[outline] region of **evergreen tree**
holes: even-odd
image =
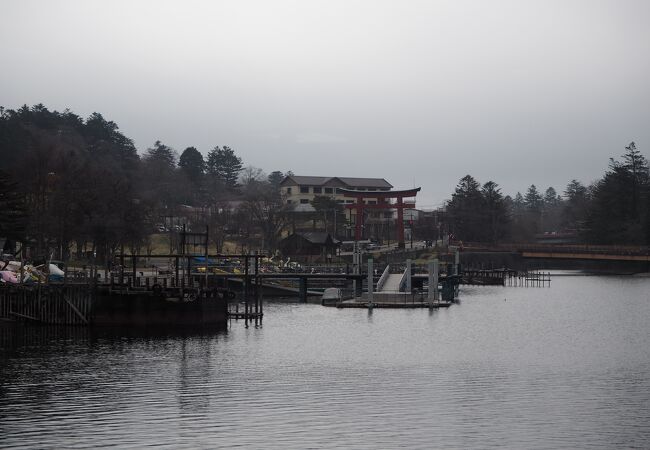
[[[561,228],[562,216],[562,199],[553,187],[548,187],[544,193],[542,201],[541,232],[555,232]]]
[[[100,114],[96,112],[88,117],[85,124],[82,129],[82,133],[88,145],[89,151],[96,154],[109,154],[113,157],[121,161],[121,165],[126,169],[132,169],[138,158],[137,151],[132,140],[123,135],[119,130],[117,124],[112,121],[108,121]],[[68,112],[68,121],[76,122],[75,116]]]
[[[283,180],[285,176],[281,171],[274,171],[270,173],[268,177],[268,181],[273,188],[277,190],[279,190],[280,186],[280,184]]]
[[[152,148],[147,149],[143,158],[141,184],[141,192],[144,199],[154,205],[154,208],[168,208],[180,202],[184,194],[178,190],[179,178],[176,168],[176,152],[171,148],[163,144],[157,140]]]
[[[507,235],[509,220],[506,202],[497,183],[489,181],[482,186],[481,193],[483,197],[484,207],[485,223],[489,232],[486,236],[491,242],[495,243]]]
[[[631,142],[626,148],[627,152],[623,156],[624,163],[619,163],[611,159],[612,165],[620,165],[628,172],[630,180],[630,187],[632,198],[632,211],[634,218],[639,218],[639,206],[640,198],[645,192],[648,182],[648,163],[646,159],[636,147],[635,143]]]
[[[529,211],[536,212],[541,211],[542,203],[542,198],[534,184],[532,184],[528,189],[524,198],[524,202],[526,207]]]
[[[207,162],[207,173],[229,190],[237,188],[237,182],[239,175],[243,168],[242,162],[241,158],[237,156],[231,148],[226,146],[222,148],[217,146],[208,153]]]
[[[565,198],[565,203],[562,209],[562,218],[561,223],[563,227],[569,230],[576,230],[581,233],[584,227],[590,199],[588,189],[579,181],[573,179],[568,184],[564,192]]]
[[[180,156],[178,164],[180,168],[186,175],[189,179],[196,183],[199,182],[205,170],[205,162],[201,153],[194,147],[187,147]]]
[[[512,213],[517,216],[521,214],[522,214],[525,209],[525,203],[523,195],[519,192],[517,192],[513,200],[512,201]]]
[[[467,175],[460,180],[451,199],[447,205],[447,209],[451,222],[452,230],[458,239],[468,241],[481,241],[485,240],[485,231],[482,212],[483,198],[480,189],[480,185],[471,175]]]
[[[163,144],[158,139],[152,148],[148,148],[144,156],[144,161],[157,165],[161,170],[165,169],[172,172],[176,166],[176,154],[173,149]]]
[[[561,202],[561,198],[553,187],[548,187],[544,195],[543,200],[543,204],[545,208],[551,208],[557,205]]]
[[[610,160],[609,170],[601,180],[593,188],[593,198],[587,216],[587,226],[586,235],[590,242],[605,244],[638,244],[647,243],[650,236],[647,228],[650,221],[648,217],[648,195],[650,188],[648,180],[648,162],[640,153],[632,142],[626,149],[627,151],[623,156],[624,161],[620,162],[613,159]]]

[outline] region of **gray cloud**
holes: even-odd
[[[94,1],[15,1],[4,1],[0,21],[0,104],[12,108],[41,102],[54,109],[70,108],[83,116],[97,110],[118,123],[142,151],[158,139],[179,149],[193,144],[204,153],[216,145],[231,145],[248,163],[267,170],[293,170],[296,174],[384,177],[397,187],[422,186],[421,205],[436,205],[450,195],[458,179],[469,172],[482,182],[492,179],[509,194],[533,184],[562,190],[571,177],[590,182],[603,174],[610,156],[618,156],[631,139],[648,156],[650,111],[650,59],[649,2],[643,1],[348,1]]]

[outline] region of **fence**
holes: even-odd
[[[94,293],[93,287],[87,284],[79,285],[47,285],[35,284],[33,285],[0,285],[0,319],[6,319],[46,324],[81,325],[88,324],[93,305]]]

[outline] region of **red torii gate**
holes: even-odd
[[[364,209],[397,209],[398,214],[397,221],[397,232],[398,248],[404,248],[405,244],[404,239],[403,209],[408,208],[415,208],[415,203],[404,203],[403,199],[413,197],[422,189],[419,187],[410,190],[392,191],[361,191],[342,189],[338,190],[346,197],[351,197],[356,198],[356,203],[344,205],[346,209],[354,209],[356,213],[355,240],[360,240],[362,237],[363,213]],[[369,198],[378,200],[376,204],[364,204],[363,198]],[[397,203],[389,203],[388,199],[397,198]]]

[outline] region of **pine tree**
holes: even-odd
[[[529,211],[537,212],[541,211],[542,203],[542,198],[534,184],[532,184],[528,189],[524,198],[524,202],[526,207]]]
[[[205,162],[201,153],[194,147],[187,147],[180,156],[178,165],[181,169],[188,177],[188,178],[194,182],[198,182],[205,171]]]
[[[638,244],[647,243],[650,236],[648,229],[648,200],[650,188],[648,173],[648,161],[640,154],[633,141],[629,146],[625,147],[627,151],[623,156],[623,163],[610,158],[609,170],[605,175],[595,186],[593,192],[593,200],[590,206],[587,219],[588,230],[587,235],[590,242],[606,244]]]
[[[450,217],[454,233],[458,239],[469,241],[480,241],[485,240],[485,228],[483,222],[482,212],[483,200],[480,189],[480,185],[471,175],[465,175],[459,182],[447,206],[447,210]]]
[[[152,148],[147,149],[143,159],[148,162],[150,162],[173,171],[176,166],[176,154],[173,149],[163,144],[158,139]]]
[[[217,146],[208,153],[207,162],[207,173],[217,181],[221,183],[228,189],[233,189],[237,187],[237,182],[239,174],[242,170],[243,166],[241,158],[237,156],[231,148],[226,146],[222,148]]]
[[[509,219],[505,200],[497,183],[488,180],[483,186],[481,190],[485,207],[484,213],[489,232],[489,238],[491,242],[495,243],[507,234]]]
[[[286,176],[280,171],[274,171],[270,173],[268,177],[268,181],[274,189],[279,190],[280,184],[284,178]]]

